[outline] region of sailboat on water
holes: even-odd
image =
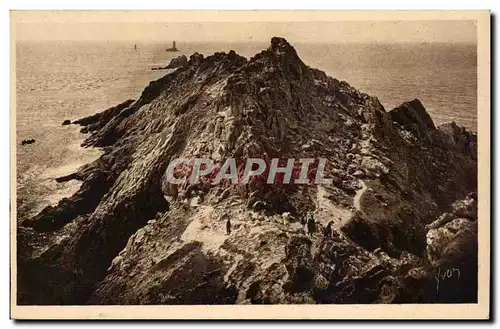
[[[176,41],[173,41],[172,46],[171,48],[167,48],[166,51],[169,52],[175,52],[179,51],[176,47]]]

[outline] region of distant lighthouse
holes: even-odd
[[[171,52],[175,52],[179,51],[176,47],[176,41],[173,41],[172,46],[171,48],[167,48],[166,51]]]

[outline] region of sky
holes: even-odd
[[[385,20],[381,17],[374,16],[374,20],[369,16],[362,20],[356,16],[354,20],[342,20],[345,16],[330,17],[320,16],[303,17],[290,15],[284,20],[282,16],[258,15],[259,20],[245,21],[250,16],[224,15],[214,19],[214,15],[185,16],[185,22],[182,14],[175,16],[170,15],[166,17],[145,13],[138,15],[96,15],[81,13],[50,12],[44,14],[32,13],[14,16],[15,36],[17,40],[70,40],[103,41],[169,42],[174,39],[183,42],[207,41],[224,42],[268,41],[272,36],[282,36],[293,42],[356,43],[368,43],[372,42],[385,43],[442,42],[475,43],[477,33],[475,20]]]

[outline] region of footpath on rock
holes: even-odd
[[[81,187],[74,195],[22,222],[18,230],[18,304],[235,304],[352,303],[417,303],[476,302],[477,272],[477,135],[453,123],[436,126],[418,98],[387,112],[378,99],[306,65],[286,39],[275,37],[266,49],[247,60],[233,51],[205,56],[195,53],[174,71],[148,85],[137,100],[130,100],[90,117],[70,121],[83,126],[82,133],[89,134],[83,145],[103,149],[101,157],[61,180],[81,180]],[[170,161],[179,157],[206,158],[222,162],[231,157],[243,162],[249,158],[327,158],[327,175],[333,183],[325,185],[268,184],[256,179],[247,184],[213,183],[202,180],[196,183],[171,184],[165,175]],[[437,290],[435,276],[446,268],[459,269],[461,283],[442,279]],[[302,222],[309,212],[316,215],[316,233],[309,235]],[[330,235],[322,234],[329,222],[334,221]]]

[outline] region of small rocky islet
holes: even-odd
[[[89,134],[83,146],[103,148],[103,156],[70,175],[60,178],[61,182],[74,179],[83,182],[78,192],[22,222],[18,228],[18,304],[263,304],[432,303],[477,301],[477,134],[453,123],[436,126],[418,98],[387,112],[378,99],[303,63],[295,50],[285,39],[274,37],[269,47],[248,60],[232,51],[205,57],[195,52],[185,64],[148,85],[137,100],[130,100],[97,114],[70,123],[83,126],[82,133]],[[171,185],[164,177],[170,159],[188,155],[215,159],[260,157],[265,154],[271,158],[295,158],[320,157],[328,159],[331,185],[253,184],[239,185],[206,183]],[[315,212],[316,233],[307,235],[303,219],[309,212]]]

